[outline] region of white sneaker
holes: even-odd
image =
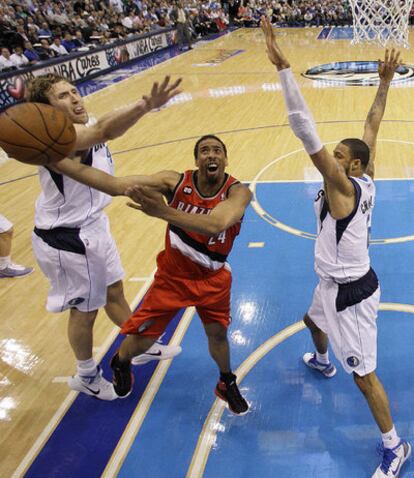
[[[5,268],[1,268],[0,271],[0,278],[18,278],[23,277],[30,274],[35,270],[31,267],[27,267],[13,263],[9,263]]]
[[[101,400],[105,400],[109,401],[119,398],[115,391],[112,383],[106,380],[103,376],[101,367],[98,365],[96,375],[94,376],[87,377],[76,375],[69,378],[68,383],[69,387],[73,390],[81,392]]]
[[[316,353],[305,353],[303,356],[303,360],[306,365],[311,368],[318,371],[327,378],[331,378],[337,373],[336,367],[332,363],[324,364],[321,363],[316,360]]]
[[[383,457],[382,462],[375,472],[372,476],[372,478],[385,478],[389,477],[396,478],[399,476],[401,469],[404,463],[409,457],[411,453],[411,445],[406,441],[402,440],[396,447],[392,449],[386,448],[383,449]]]
[[[154,360],[163,360],[170,359],[181,353],[182,349],[181,346],[175,345],[164,345],[157,341],[144,353],[132,358],[131,363],[133,365],[142,365]]]

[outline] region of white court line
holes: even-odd
[[[167,372],[173,360],[168,360],[160,361],[137,406],[134,413],[129,422],[101,477],[102,478],[111,478],[117,476],[119,470],[128,453],[128,452],[136,437]],[[178,325],[169,344],[176,345],[180,344],[193,318],[195,311],[195,307],[188,307]]]
[[[46,426],[12,475],[11,478],[19,478],[23,477],[27,470],[41,450],[78,395],[79,392],[70,391],[60,406]],[[100,348],[99,353],[96,358],[99,363],[112,344],[119,333],[119,327],[114,327]],[[134,310],[139,303],[151,284],[155,270],[146,283],[142,286],[130,305],[131,309]]]
[[[52,383],[67,383],[67,382],[70,377],[68,376],[57,376],[59,377],[55,377],[52,379]]]
[[[128,279],[128,282],[141,282],[141,281],[145,282],[150,279],[148,278],[150,277],[130,277],[132,278]]]
[[[265,244],[264,242],[251,242],[248,244],[248,248],[263,248]]]

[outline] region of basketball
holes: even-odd
[[[64,113],[49,105],[38,103],[23,103],[12,107],[0,114],[0,147],[11,157],[21,162],[36,165],[48,165],[58,161],[68,156],[74,148],[76,140],[76,131],[71,121]]]

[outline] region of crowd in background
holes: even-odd
[[[204,36],[232,27],[242,26],[246,27],[257,26],[262,15],[267,15],[274,25],[294,27],[352,24],[352,15],[348,0],[182,0],[175,1],[159,0],[75,0],[71,1],[55,0],[0,0],[0,70],[13,69],[68,54],[74,51],[85,50],[130,37],[175,26],[180,34],[180,47],[184,37],[190,48],[193,41]]]

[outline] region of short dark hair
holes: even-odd
[[[348,138],[341,141],[341,143],[348,147],[351,152],[351,159],[359,159],[364,170],[365,170],[369,163],[370,159],[370,150],[367,144],[363,141],[359,139],[355,138]]]
[[[39,76],[34,78],[27,83],[26,88],[26,101],[31,102],[35,102],[49,104],[49,100],[47,95],[52,87],[57,83],[64,81],[65,82],[72,84],[71,82],[62,76],[52,73],[47,74]]]
[[[194,150],[194,155],[195,159],[197,159],[198,151],[199,146],[202,141],[209,139],[213,139],[218,141],[222,146],[226,157],[227,157],[227,149],[223,141],[215,135],[209,134],[210,135],[205,135],[198,139],[195,145]]]

